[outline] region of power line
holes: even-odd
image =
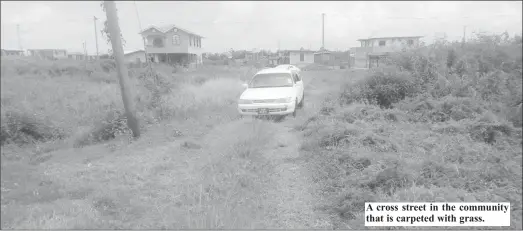
[[[146,63],[148,67],[151,67],[149,63],[149,60],[147,50],[147,46],[145,37],[142,35],[143,44],[145,59]],[[138,22],[139,31],[142,32],[142,27],[140,18],[139,13],[137,6],[136,1],[133,1],[134,3],[135,10]]]
[[[137,6],[136,1],[133,1],[134,3],[135,10],[138,21],[138,26],[141,33],[142,30],[141,22],[140,18],[139,13]]]

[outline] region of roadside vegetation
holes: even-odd
[[[117,132],[126,132],[125,123],[122,123],[123,108],[115,71],[115,64],[111,60],[89,63],[68,60],[50,61],[15,58],[11,59],[2,57],[2,95],[1,134],[0,139],[3,145],[14,144],[18,145],[42,143],[61,140],[68,140],[78,146],[109,140],[115,137]],[[221,112],[215,120],[226,120],[236,116],[234,109],[236,98],[241,91],[242,78],[249,76],[253,70],[246,68],[229,69],[224,67],[212,67],[194,72],[184,72],[168,66],[157,66],[151,70],[144,68],[129,68],[129,75],[133,83],[138,114],[144,126],[160,123],[164,121],[192,119],[206,116],[217,110]],[[228,113],[222,109],[227,106],[231,109]]]
[[[1,94],[1,137],[2,144],[1,169],[2,187],[1,229],[74,229],[137,228],[144,229],[173,228],[250,228],[254,219],[262,215],[263,198],[267,183],[265,174],[272,167],[259,153],[273,143],[268,122],[237,120],[236,100],[243,89],[241,83],[255,72],[255,68],[203,67],[196,71],[181,70],[168,66],[159,65],[150,70],[143,68],[129,68],[129,76],[133,83],[138,114],[144,135],[137,141],[129,142],[114,63],[109,60],[88,63],[68,60],[50,61],[2,57]]]
[[[522,70],[522,46],[521,37],[510,37],[506,34],[498,35],[478,34],[474,39],[465,43],[444,41],[409,52],[394,54],[385,65],[370,71],[365,78],[354,84],[346,84],[338,96],[326,99],[323,107],[319,112],[297,128],[303,132],[302,154],[313,172],[313,179],[320,189],[319,196],[328,200],[318,209],[332,214],[334,227],[340,229],[364,229],[364,202],[403,202],[407,201],[430,202],[511,202],[511,229],[522,229]],[[476,227],[482,229],[492,227]]]

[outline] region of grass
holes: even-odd
[[[331,214],[334,228],[343,229],[364,229],[364,202],[511,202],[511,229],[522,229],[522,189],[521,80],[521,42],[517,40],[494,42],[481,35],[463,48],[459,44],[443,43],[411,52],[393,56],[387,67],[371,70],[363,80],[345,85],[338,95],[325,101],[323,108],[297,128],[303,132],[302,154],[314,176],[313,181],[321,189],[317,197],[329,198],[319,209]],[[497,227],[475,227],[482,229]]]
[[[114,70],[105,67],[112,65],[101,63],[74,63],[65,60],[57,62],[45,61],[2,59],[2,65],[7,67],[2,69],[2,120],[10,123],[2,123],[2,142],[11,143],[23,142],[19,140],[13,140],[26,130],[23,126],[15,126],[22,121],[31,121],[35,124],[51,126],[53,131],[61,131],[60,137],[70,137],[77,133],[77,127],[87,127],[96,128],[98,124],[113,119],[115,112],[122,112],[121,98]],[[203,114],[201,110],[212,112],[232,105],[241,91],[242,78],[248,76],[252,69],[236,69],[228,70],[221,67],[203,68],[199,72],[173,73],[173,68],[162,66],[158,66],[153,73],[143,69],[131,69],[130,74],[136,94],[136,101],[139,118],[147,124],[154,124],[160,121],[176,119],[182,120]],[[231,114],[231,109],[224,114],[219,114],[218,120],[226,120],[236,114]],[[25,134],[25,138],[39,139],[33,135]],[[107,80],[102,81],[100,75]]]
[[[261,121],[254,123],[240,120],[229,124],[223,125],[212,131],[205,140],[189,141],[200,145],[184,145],[187,141],[180,141],[167,144],[157,140],[157,137],[149,137],[111,152],[95,146],[74,152],[54,153],[52,159],[40,165],[42,177],[32,178],[39,175],[37,169],[24,169],[26,182],[24,186],[3,193],[3,203],[6,207],[2,219],[6,228],[23,229],[86,229],[109,228],[129,229],[133,228],[146,229],[169,228],[221,228],[225,227],[250,228],[255,217],[263,215],[263,197],[267,178],[264,173],[270,170],[270,164],[259,155],[271,142],[270,131],[271,124]],[[16,165],[11,164],[2,166],[4,186],[8,187],[6,181],[17,177],[10,175],[21,172],[18,168],[29,166],[26,162]],[[104,152],[103,156],[93,155],[92,151]],[[82,155],[73,159],[63,155]],[[223,131],[230,132],[228,137],[223,137]],[[162,144],[161,148],[153,148]]]
[[[250,227],[249,221],[258,214],[253,214],[252,206],[260,206],[264,188],[264,173],[270,166],[257,154],[264,148],[262,144],[270,141],[268,129],[262,129],[261,124],[255,124],[254,131],[244,129],[253,125],[241,121],[223,128],[236,135],[219,138],[213,136],[221,136],[221,131],[211,135],[212,140],[197,142],[204,146],[200,149],[191,149],[176,143],[165,149],[158,150],[153,148],[144,152],[133,152],[140,144],[132,145],[112,153],[115,157],[97,161],[64,164],[60,163],[53,163],[46,166],[45,170],[51,178],[49,187],[57,187],[57,191],[49,192],[47,196],[30,205],[29,214],[16,214],[19,219],[12,228],[32,229],[41,228],[69,228],[73,229],[126,228],[154,229],[159,228],[195,228]],[[84,206],[76,212],[70,213],[78,206]]]
[[[144,133],[140,140],[129,143],[124,136],[115,133],[116,128],[126,132],[125,124],[116,126],[114,121],[121,120],[122,105],[112,63],[82,63],[66,61],[49,62],[26,59],[2,59],[2,220],[2,229],[73,229],[128,228],[154,229],[161,228],[249,228],[256,224],[250,222],[264,214],[263,202],[268,179],[265,173],[271,169],[271,164],[259,154],[272,146],[277,146],[270,134],[272,123],[261,121],[238,120],[235,105],[236,100],[242,89],[241,84],[255,70],[251,68],[205,67],[195,71],[181,72],[166,66],[156,66],[153,73],[142,68],[133,68],[129,70],[136,96],[137,109]]]
[[[282,130],[282,124],[237,118],[235,103],[243,82],[254,72],[254,68],[211,66],[190,72],[160,65],[152,71],[142,68],[129,68],[143,134],[139,140],[130,142],[127,138],[118,86],[112,61],[88,63],[65,61],[50,62],[27,59],[2,59],[1,124],[2,132],[1,181],[1,228],[6,229],[176,229],[180,228],[225,229],[268,228],[267,213],[272,211],[269,192],[276,185],[285,185],[286,181],[276,182],[270,177],[278,163],[261,155],[283,145],[273,133]],[[521,229],[522,204],[521,57],[521,42],[480,36],[463,47],[458,44],[445,43],[393,56],[386,67],[370,71],[364,79],[353,83],[355,72],[348,72],[347,82],[319,70],[309,86],[304,115],[294,121],[296,131],[304,137],[295,164],[304,164],[312,179],[311,189],[319,189],[315,196],[323,203],[317,211],[331,214],[333,229],[364,229],[364,202],[446,201],[455,202],[511,202],[511,229]],[[318,106],[318,97],[325,97],[327,90],[330,95]],[[297,190],[284,187],[282,191]]]

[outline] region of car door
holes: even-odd
[[[293,77],[295,81],[296,85],[296,89],[298,101],[301,102],[302,99],[304,94],[304,89],[303,82],[300,75],[298,73],[294,72],[293,73]]]

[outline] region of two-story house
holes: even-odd
[[[68,59],[77,60],[86,60],[86,56],[85,53],[79,52],[68,52]]]
[[[64,49],[30,49],[28,50],[29,56],[36,57],[42,59],[54,60],[59,59],[64,59],[68,58],[67,53],[68,52]]]
[[[357,40],[361,43],[361,47],[351,48],[350,51],[350,58],[351,56],[350,65],[351,67],[362,68],[368,68],[376,66],[379,66],[379,60],[384,57],[388,56],[390,53],[406,51],[406,50],[419,47],[420,41],[421,36],[405,36],[403,37],[379,37],[363,39]]]
[[[168,25],[161,27],[151,26],[140,32],[142,36],[146,41],[146,50],[149,58],[152,62],[175,63],[185,65],[198,65],[202,63],[202,55],[203,51],[202,46],[202,36],[185,29],[183,29],[174,25]]]
[[[24,56],[24,51],[22,50],[11,50],[1,49],[1,56]]]

